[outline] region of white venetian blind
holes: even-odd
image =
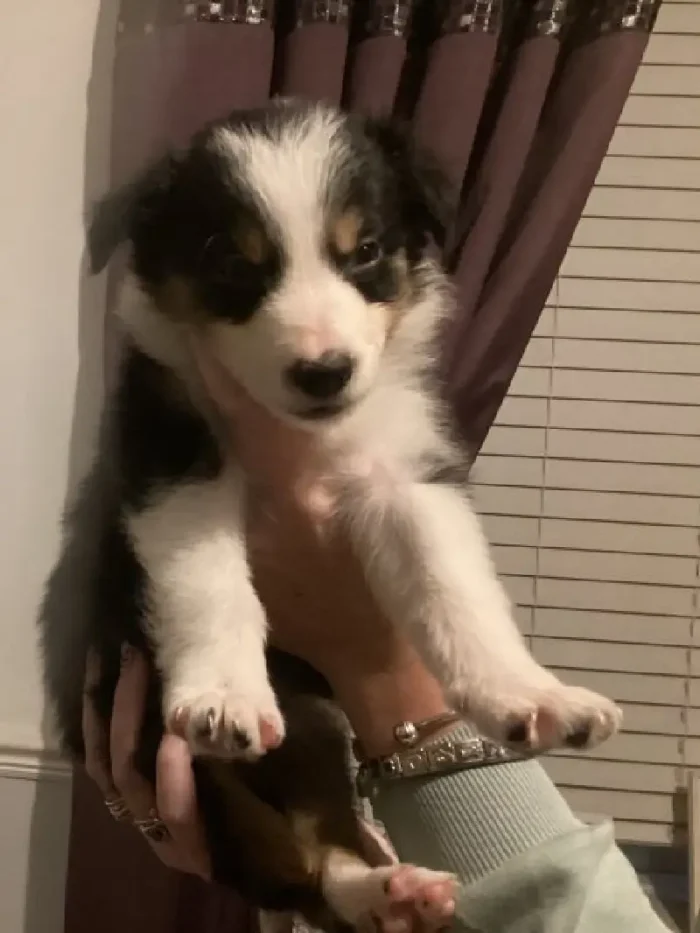
[[[685,769],[700,763],[700,1],[665,2],[634,88],[543,316],[476,468],[477,495],[497,557],[536,656],[567,680],[604,692],[620,701],[626,716],[625,732],[587,756],[562,754],[549,759],[546,766],[577,812],[614,816],[620,839],[649,843],[681,842],[686,818],[678,789],[685,786]]]

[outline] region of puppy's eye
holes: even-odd
[[[232,249],[229,243],[213,237],[207,244],[201,257],[199,271],[202,276],[212,281],[222,282],[235,280],[241,273],[245,271],[246,263],[243,257]]]
[[[356,266],[361,268],[371,266],[377,263],[383,257],[382,249],[377,240],[372,239],[368,239],[360,243],[355,253],[355,262]]]
[[[226,237],[213,237],[208,242],[201,256],[196,278],[199,297],[205,306],[220,316],[237,323],[245,323],[259,306],[269,288],[274,275],[274,269],[261,267],[250,263]]]
[[[218,281],[230,281],[247,272],[251,264],[231,240],[228,236],[216,234],[210,237],[205,244],[199,257],[198,266],[198,271],[201,276]]]
[[[216,263],[212,265],[209,271],[211,278],[220,282],[233,282],[248,270],[249,264],[242,255],[233,253],[219,257]]]

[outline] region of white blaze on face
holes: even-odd
[[[235,170],[263,207],[266,222],[275,241],[282,245],[282,280],[251,319],[243,325],[213,324],[212,335],[221,360],[255,397],[272,408],[286,410],[296,401],[285,380],[285,371],[298,359],[313,360],[328,351],[347,354],[356,362],[356,370],[347,392],[349,399],[362,395],[373,382],[386,337],[386,319],[378,307],[370,303],[330,265],[326,251],[329,221],[326,211],[327,194],[333,183],[333,170],[347,159],[347,143],[340,132],[341,122],[331,114],[316,110],[311,116],[291,122],[271,137],[222,129],[217,140],[220,152],[230,153],[235,161]]]

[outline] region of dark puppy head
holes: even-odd
[[[345,115],[325,106],[278,101],[257,112],[239,114],[200,133],[186,151],[169,155],[125,191],[107,200],[97,211],[90,241],[95,264],[102,265],[117,239],[130,241],[132,270],[158,314],[201,328],[223,364],[257,399],[279,413],[312,420],[347,410],[371,389],[398,331],[412,327],[417,342],[434,329],[439,302],[433,297],[424,253],[431,239],[441,245],[446,230],[446,194],[441,174],[414,151],[408,135],[389,123]]]

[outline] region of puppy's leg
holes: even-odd
[[[143,509],[129,513],[126,524],[136,553],[148,577],[146,614],[157,663],[163,678],[164,715],[167,726],[185,733],[195,753],[232,757],[254,758],[283,740],[283,721],[268,677],[265,658],[266,616],[251,581],[244,540],[244,488],[241,474],[224,472],[214,480],[183,483],[160,489]]]
[[[450,699],[490,737],[533,750],[565,745],[581,748],[602,741],[619,728],[622,714],[612,702],[587,690],[563,685],[555,676],[541,667],[529,653],[514,622],[509,600],[495,572],[480,524],[465,491],[449,484],[421,482],[383,483],[374,476],[351,481],[345,510],[357,548],[363,558],[378,600],[394,623],[408,626],[428,665],[443,684]]]
[[[328,907],[332,918],[376,932],[377,923],[390,933],[443,926],[453,907],[454,882],[451,876],[393,863],[372,869],[363,858],[366,845],[354,807],[354,789],[349,771],[347,725],[333,704],[312,695],[289,695],[285,687],[279,689],[288,726],[287,740],[251,768],[210,761],[203,763],[200,770],[204,777],[215,782],[217,793],[213,799],[204,793],[202,800],[220,801],[207,821],[216,879],[236,886],[246,898],[268,910],[300,913],[313,925],[325,930],[337,928],[328,922]]]

